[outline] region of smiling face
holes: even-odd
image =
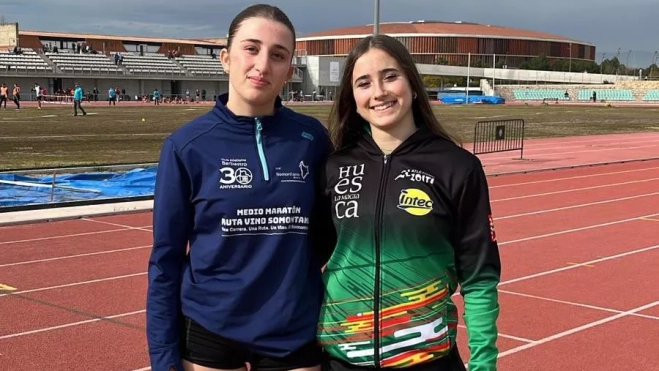
[[[237,114],[253,116],[267,114],[273,110],[273,103],[286,82],[292,75],[294,68],[291,63],[294,44],[294,37],[290,30],[283,24],[263,17],[254,17],[243,20],[233,38],[230,50],[223,49],[220,58],[224,68],[229,73],[229,108]]]
[[[412,111],[413,93],[408,79],[396,59],[386,52],[378,48],[371,48],[356,61],[352,76],[352,86],[357,112],[368,122],[373,126],[384,131],[390,131],[401,125],[413,125],[413,115]]]

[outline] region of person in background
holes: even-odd
[[[458,311],[451,297],[459,286],[464,297],[465,320],[471,357],[469,363],[469,371],[495,371],[498,353],[496,323],[499,311],[498,294],[501,266],[485,174],[479,159],[461,146],[434,115],[425,89],[412,57],[402,43],[386,35],[369,36],[359,42],[347,57],[339,91],[330,116],[329,131],[336,150],[329,158],[326,168],[326,192],[331,200],[338,242],[324,270],[325,296],[320,319],[318,338],[328,355],[327,371],[357,371],[379,369],[426,371],[464,371],[465,367],[457,348]]]
[[[160,105],[160,101],[161,97],[160,93],[158,89],[155,89],[153,93],[154,106],[155,105]]]
[[[36,100],[38,104],[38,108],[39,110],[42,109],[42,102],[43,98],[44,98],[42,89],[38,83],[35,83],[34,86],[34,91],[36,95]]]
[[[108,97],[109,105],[115,105],[116,107],[117,94],[114,88],[110,87],[109,91],[108,89],[108,93],[109,99]]]
[[[8,88],[6,84],[2,83],[0,86],[0,108],[2,108],[6,110],[6,107],[8,99]]]
[[[20,102],[21,98],[21,88],[19,84],[15,83],[13,89],[12,93],[13,101],[16,106],[16,110],[20,110],[21,106]]]
[[[241,11],[230,24],[227,45],[219,57],[229,78],[229,92],[220,96],[211,111],[189,122],[167,137],[161,150],[154,197],[153,246],[148,265],[147,318],[147,339],[152,371],[228,370],[245,371],[248,364],[255,370],[274,371],[319,371],[322,353],[315,339],[322,296],[321,266],[333,244],[329,202],[320,196],[322,171],[331,146],[327,131],[317,119],[293,111],[283,106],[278,94],[294,73],[295,30],[287,16],[277,7],[258,3]]]
[[[84,97],[82,87],[77,83],[75,83],[75,87],[73,99],[73,116],[78,116],[78,111],[76,110],[80,109],[83,115],[84,116],[88,115],[87,114],[81,104]]]

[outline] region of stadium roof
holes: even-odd
[[[549,41],[572,42],[587,45],[593,45],[589,43],[567,38],[563,36],[542,32],[518,29],[493,25],[464,22],[460,21],[452,22],[418,20],[420,21],[396,22],[380,22],[380,33],[387,34],[427,36],[435,35],[450,36],[466,36],[489,37],[517,38],[528,39],[541,39]],[[300,41],[317,39],[338,38],[343,38],[351,36],[366,36],[373,33],[373,24],[333,29],[307,34],[297,39]]]
[[[94,39],[117,40],[128,42],[151,43],[170,43],[189,44],[211,46],[220,46],[225,45],[220,42],[224,39],[180,39],[168,38],[146,37],[123,36],[94,34],[76,33],[51,32],[47,31],[28,31],[20,30],[19,35],[67,39]]]

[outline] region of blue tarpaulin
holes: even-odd
[[[118,198],[153,195],[157,166],[146,168],[140,168],[121,173],[113,172],[100,172],[73,174],[56,174],[53,187],[53,175],[31,176],[10,173],[0,174],[0,207],[16,206],[64,202]]]
[[[501,97],[497,96],[473,95],[468,96],[469,103],[495,104],[501,104],[505,103],[505,99]],[[454,94],[441,96],[439,99],[442,103],[447,104],[464,104],[468,97],[463,92],[458,94]]]

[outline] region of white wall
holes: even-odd
[[[330,91],[335,98],[345,64],[345,57],[313,56],[306,56],[306,64],[304,80],[302,84],[302,88],[305,95],[310,95],[314,89],[320,95],[320,91],[324,89],[326,94],[330,94]],[[331,73],[330,68],[332,62],[339,63],[339,71],[338,78]]]
[[[195,81],[181,81],[181,93],[184,94],[186,89],[189,89],[192,97],[197,88],[200,92],[204,89],[206,89],[207,100],[212,100],[214,94],[220,94],[228,92],[228,81],[208,81],[199,80]]]
[[[417,64],[417,68],[421,74],[426,75],[457,76],[465,76],[469,73],[470,78],[486,78],[490,79],[494,78],[504,80],[512,80],[530,82],[548,82],[586,84],[600,84],[604,81],[614,82],[626,80],[634,80],[639,78],[631,76],[592,74],[580,72],[563,72],[509,69],[502,69],[465,67],[423,64]]]
[[[82,78],[80,79],[62,78],[62,86],[64,89],[69,88],[73,88],[76,82],[81,86],[86,93],[91,93],[95,87],[99,90],[99,100],[108,98],[108,91],[110,87],[115,88],[124,89],[126,90],[126,94],[132,97],[139,92],[140,85],[138,80],[114,79],[86,79]]]
[[[27,101],[34,99],[34,94],[36,94],[30,90],[34,87],[35,82],[41,86],[47,88],[50,95],[53,90],[48,88],[48,78],[38,78],[36,77],[24,78],[4,77],[0,76],[0,84],[5,83],[8,87],[9,95],[11,92],[15,83],[18,83],[21,88],[21,100]]]
[[[153,80],[149,79],[141,80],[119,79],[69,78],[62,78],[62,88],[74,88],[75,83],[79,83],[86,93],[91,93],[96,86],[100,93],[99,99],[106,99],[110,87],[124,89],[126,89],[126,93],[133,100],[136,95],[152,94],[156,88],[164,95],[169,95],[171,90],[171,80]],[[193,96],[196,89],[202,90],[206,88],[206,100],[213,100],[213,96],[228,92],[228,81],[181,81],[181,94],[185,94],[187,88]],[[4,82],[11,87],[14,83],[18,83],[21,87],[23,100],[32,100],[29,90],[33,87],[35,82],[39,84],[47,89],[47,94],[54,94],[53,86],[48,83],[54,79],[42,77],[0,77],[0,83]]]

